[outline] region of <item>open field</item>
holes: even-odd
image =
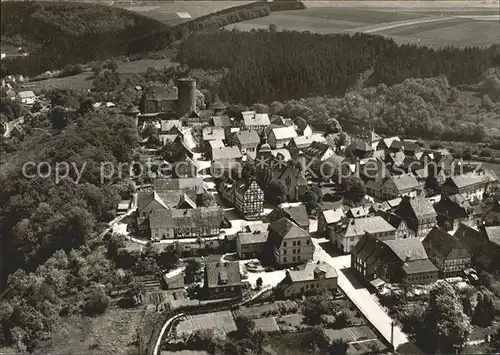
[[[32,89],[42,88],[46,89],[55,88],[88,89],[92,89],[92,72],[88,71],[73,76],[61,78],[55,78],[32,82],[26,84],[25,87],[28,87]],[[131,75],[145,72],[148,67],[162,68],[173,64],[169,58],[156,60],[154,59],[143,59],[119,64],[118,70],[121,75],[122,80]]]
[[[392,38],[399,43],[409,43],[437,47],[450,45],[459,46],[486,46],[500,42],[498,35],[500,30],[498,4],[467,3],[463,2],[396,2],[355,1],[351,3],[343,2],[305,2],[308,9],[273,13],[267,17],[259,18],[228,25],[227,28],[237,28],[241,30],[246,30],[266,28],[271,24],[275,24],[279,30],[309,31],[322,34],[348,32],[363,32],[383,35]]]
[[[196,330],[201,329],[213,329],[216,331],[227,333],[237,330],[231,311],[221,311],[219,312],[209,313],[205,314],[193,315],[188,315],[185,319],[180,322],[177,328],[177,334],[179,335],[185,333],[191,333]]]
[[[139,327],[144,315],[144,308],[132,309],[128,310],[116,308],[108,310],[104,315],[93,318],[87,317],[85,318],[74,316],[63,319],[63,324],[55,329],[58,330],[52,334],[51,352],[61,354],[121,354],[134,353],[137,348],[136,342],[137,338],[136,332]]]
[[[153,1],[151,2],[143,2],[134,4],[126,3],[118,3],[116,6],[132,11],[137,12],[141,14],[170,25],[176,25],[190,20],[190,19],[199,17],[228,8],[242,5],[253,1],[197,1],[175,2]]]

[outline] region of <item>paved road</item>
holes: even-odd
[[[313,238],[316,249],[314,256],[314,260],[321,260],[335,267],[338,273],[338,284],[341,289],[347,296],[358,308],[368,320],[382,335],[390,344],[391,340],[391,327],[392,319],[386,314],[384,310],[373,298],[369,291],[351,278],[348,278],[346,272],[351,263],[351,255],[346,255],[335,257],[330,256],[327,252],[322,249],[317,240]],[[402,332],[400,327],[396,325],[394,327],[394,347],[397,348],[404,344],[410,348],[412,354],[421,353],[413,344],[409,344],[408,336]]]

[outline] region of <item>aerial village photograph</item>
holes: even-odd
[[[332,0],[328,1],[268,0],[259,1],[85,0],[1,0],[0,181],[0,354],[105,355],[232,355],[499,354],[500,347],[500,0]]]

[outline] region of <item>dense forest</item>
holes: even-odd
[[[49,115],[53,126],[58,128],[37,128],[24,141],[18,150],[7,156],[6,163],[1,167],[3,184],[0,193],[0,227],[1,233],[0,244],[4,252],[2,260],[2,285],[6,282],[6,277],[10,272],[19,268],[33,269],[58,249],[68,250],[86,243],[96,231],[98,222],[109,220],[113,217],[117,202],[121,199],[119,186],[100,183],[100,162],[125,162],[131,160],[131,153],[138,140],[137,131],[133,122],[119,115],[105,115],[101,113],[86,114],[81,116],[57,106]],[[22,164],[27,161],[36,163],[46,162],[52,167],[51,178],[44,178],[36,175],[36,167],[29,166],[27,172],[38,177],[28,179],[23,174]],[[55,162],[72,162],[83,173],[78,181],[76,169],[71,169],[69,177],[57,182],[54,178]],[[68,126],[60,131],[61,121]],[[44,174],[49,172],[46,167],[40,171]]]
[[[1,28],[2,42],[24,47],[31,55],[2,61],[2,74],[20,74],[32,76],[48,70],[60,69],[69,64],[77,64],[163,49],[193,32],[211,28],[215,28],[253,18],[267,16],[273,11],[280,11],[305,8],[301,2],[294,1],[276,2],[277,3],[256,2],[226,9],[191,20],[176,26],[170,27],[160,22],[137,13],[116,7],[86,3],[28,2],[1,2]]]
[[[78,3],[34,2],[1,2],[1,30],[2,42],[24,47],[29,52],[29,56],[6,60],[2,60],[2,74],[21,74],[31,76],[36,75],[48,70],[60,69],[69,64],[83,63],[128,54],[128,44],[135,39],[143,36],[148,33],[154,32],[167,27],[163,23],[130,11],[118,8],[96,4]]]
[[[361,74],[369,70],[373,71],[367,84],[375,86],[380,84],[391,85],[401,82],[407,78],[424,78],[445,75],[452,86],[476,83],[486,69],[500,65],[500,46],[493,46],[487,49],[474,48],[446,48],[437,50],[409,45],[398,46],[393,40],[368,34],[356,34],[352,36],[347,34],[323,35],[304,32],[281,32],[261,30],[248,32],[220,30],[216,31],[194,33],[182,42],[178,58],[180,62],[192,68],[217,69],[225,67],[231,70],[220,82],[218,95],[222,100],[249,105],[256,102],[269,103],[276,100],[283,101],[292,98],[300,98],[313,95],[342,95],[355,84]]]

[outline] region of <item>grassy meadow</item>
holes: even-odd
[[[397,42],[402,44],[409,43],[435,47],[450,46],[486,46],[500,42],[498,34],[500,29],[499,20],[498,5],[489,8],[461,7],[454,8],[446,7],[426,7],[422,5],[411,6],[412,2],[405,6],[398,2],[399,6],[390,7],[387,2],[378,7],[374,7],[374,2],[357,2],[356,7],[346,4],[339,4],[322,7],[313,6],[303,10],[276,12],[267,17],[254,19],[226,26],[230,29],[235,28],[242,30],[246,30],[266,28],[271,24],[277,25],[278,30],[309,31],[324,34],[345,32],[364,32],[383,35],[392,38]]]

